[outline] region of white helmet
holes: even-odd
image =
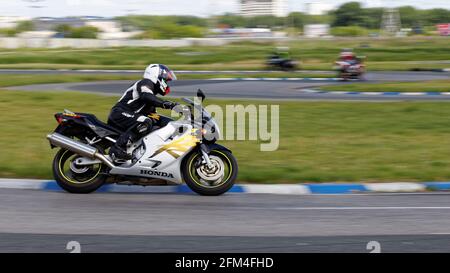
[[[150,64],[146,69],[143,78],[147,79],[151,81],[157,86],[159,86],[160,90],[155,91],[158,92],[162,95],[166,95],[170,93],[170,88],[167,83],[173,80],[177,80],[175,73],[166,66],[161,64]]]

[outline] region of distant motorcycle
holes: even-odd
[[[236,179],[238,170],[237,161],[230,150],[216,143],[220,135],[219,128],[213,118],[202,106],[186,98],[182,98],[186,104],[179,113],[184,117],[178,121],[171,120],[163,127],[159,128],[155,127],[153,131],[136,142],[128,145],[128,152],[132,155],[132,159],[124,163],[118,164],[112,161],[107,151],[116,141],[120,135],[121,131],[100,121],[93,114],[75,113],[66,110],[62,113],[54,114],[59,125],[53,133],[47,136],[52,148],[57,147],[61,148],[54,157],[53,170],[55,180],[63,189],[71,193],[90,193],[107,183],[148,186],[153,185],[175,185],[185,183],[195,192],[201,195],[219,195],[228,191],[233,185]],[[204,94],[200,89],[196,95],[202,100],[206,99]]]
[[[291,71],[298,70],[299,68],[299,62],[291,59],[285,58],[283,58],[277,55],[272,55],[268,57],[266,65],[271,69],[275,69],[285,71]]]
[[[337,61],[335,63],[334,70],[336,70],[338,74],[337,77],[345,81],[353,79],[364,80],[365,70],[365,65],[361,62],[338,61]]]

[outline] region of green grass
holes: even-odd
[[[260,152],[258,141],[223,141],[222,143],[232,149],[239,162],[240,170],[239,181],[269,183],[293,182],[358,181],[425,181],[450,179],[450,104],[446,102],[398,102],[394,103],[346,102],[333,103],[329,102],[272,102],[280,105],[280,148],[274,152]],[[91,112],[105,121],[110,108],[118,98],[67,92],[51,92],[47,93],[0,91],[0,123],[2,127],[0,135],[0,177],[14,177],[51,178],[51,161],[55,151],[50,149],[45,136],[57,126],[52,114],[66,108],[74,111]],[[212,100],[207,100],[208,103],[225,104],[247,104],[252,102]],[[269,102],[258,102],[264,104]]]
[[[83,75],[81,74],[67,74],[61,75],[53,74],[42,74],[38,75],[32,74],[0,74],[0,87],[5,87],[26,85],[35,84],[57,83],[74,82],[98,81],[109,80],[131,80],[136,79],[136,76],[126,75],[113,75],[107,74],[100,75],[88,74]]]
[[[334,85],[324,86],[320,87],[321,90],[330,91],[349,91],[372,92],[450,92],[450,79],[448,80],[437,80],[417,82],[411,82],[389,83],[374,84],[360,83],[341,85]]]
[[[278,44],[261,44],[248,42],[216,47],[207,47],[201,46],[186,48],[117,48],[95,49],[20,49],[16,50],[0,49],[0,68],[60,68],[121,69],[143,69],[150,63],[165,63],[176,69],[214,69],[218,70],[229,69],[264,69],[265,58]],[[445,37],[404,38],[378,39],[359,38],[328,40],[305,40],[286,43],[284,44],[290,46],[292,58],[303,61],[303,69],[331,69],[333,63],[342,48],[354,48],[358,54],[367,56],[367,65],[370,70],[405,70],[417,68],[446,68],[450,64],[440,63],[450,59],[449,49],[450,45]],[[419,63],[422,61],[430,61],[431,63]]]

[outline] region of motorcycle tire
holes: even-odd
[[[105,172],[106,166],[102,164],[98,164],[97,168],[90,170],[91,167],[85,167],[80,171],[86,169],[85,173],[89,171],[91,176],[87,177],[84,177],[81,182],[82,173],[78,174],[73,171],[71,166],[67,172],[64,170],[66,161],[73,156],[77,156],[76,154],[70,151],[64,149],[60,149],[54,158],[53,163],[53,171],[54,177],[57,183],[61,188],[70,193],[83,194],[94,192],[104,184],[106,180],[106,175],[102,174]]]
[[[221,150],[212,150],[210,153],[210,157],[220,158],[220,159],[224,165],[228,165],[223,169],[228,169],[229,173],[224,174],[224,179],[217,185],[204,185],[208,183],[206,183],[199,177],[198,172],[199,167],[196,170],[196,165],[200,161],[202,157],[199,153],[195,152],[192,153],[186,157],[182,165],[182,172],[184,181],[190,189],[197,193],[201,195],[208,196],[217,196],[225,193],[230,190],[233,186],[237,177],[238,171],[238,166],[237,162],[235,158],[230,152]]]

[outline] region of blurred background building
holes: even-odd
[[[287,0],[240,0],[240,14],[243,16],[249,17],[267,15],[271,15],[281,17],[287,16],[288,12],[288,5]]]

